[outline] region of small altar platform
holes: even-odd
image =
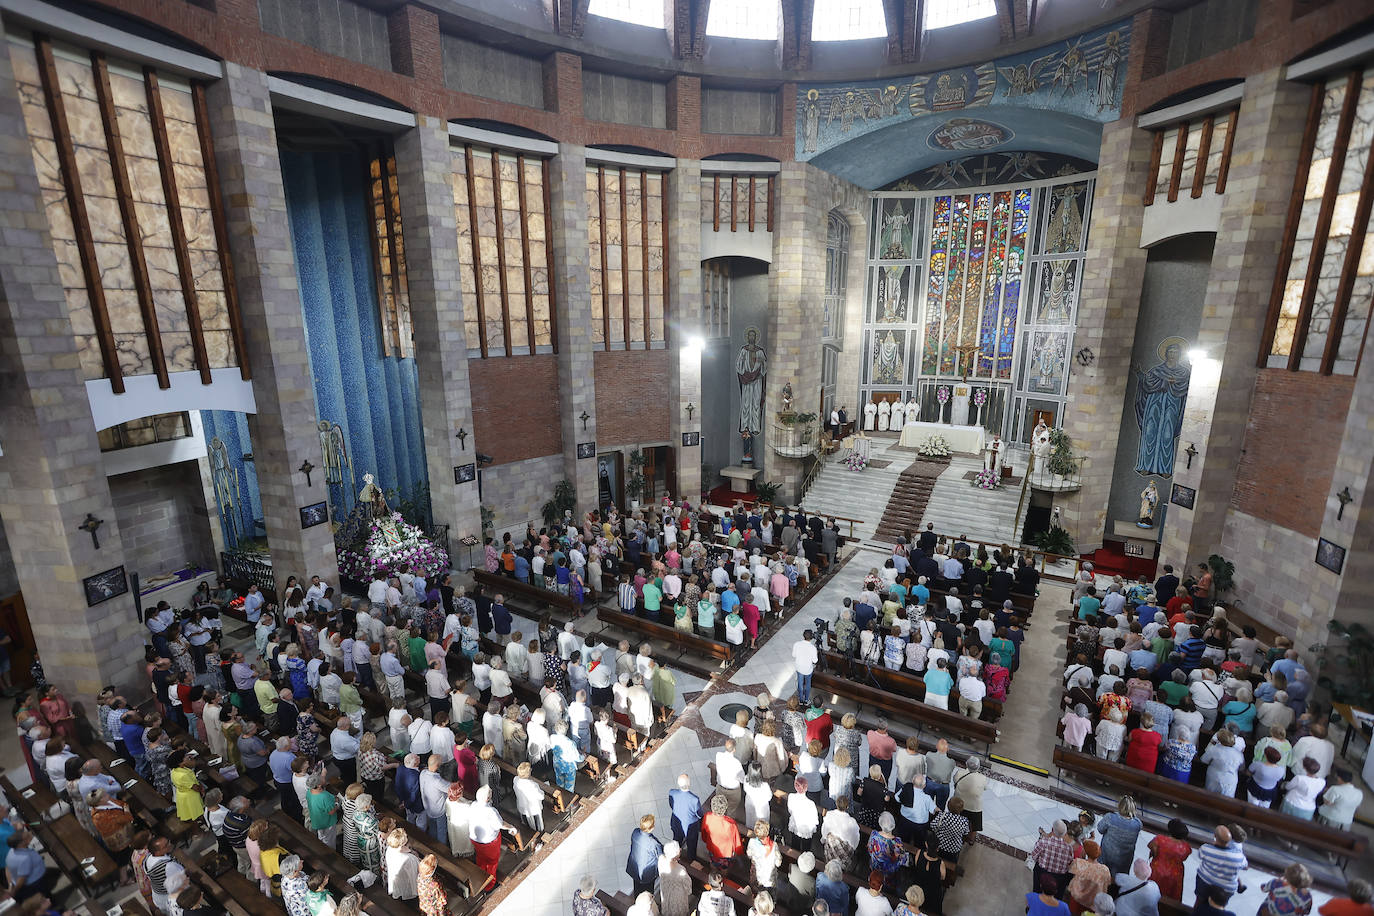
[[[1113,520],[1113,534],[1125,541],[1125,556],[1130,557],[1143,558],[1149,560],[1155,558],[1162,531],[1158,525],[1152,528],[1141,528],[1133,521]]]
[[[745,493],[751,492],[753,481],[761,472],[760,468],[741,466],[727,466],[720,471],[721,475],[730,479],[732,492]]]
[[[978,455],[983,447],[985,433],[981,426],[957,425],[929,422],[918,421],[906,423],[902,428],[898,446],[915,448],[932,435],[943,436],[953,452]]]

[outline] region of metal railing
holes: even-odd
[[[270,558],[265,554],[248,553],[236,550],[220,552],[221,574],[234,583],[245,585],[256,584],[263,593],[275,593],[275,582]]]
[[[450,547],[449,526],[445,524],[436,524],[426,532],[426,537],[433,543],[444,550],[449,559],[449,569],[453,568],[453,559]]]
[[[970,544],[976,556],[978,546],[986,547],[989,554],[1004,547],[1008,548],[1015,559],[1026,557],[1032,558],[1043,578],[1067,582],[1074,581],[1082,562],[1078,556],[1053,554],[1033,547],[988,541],[967,537],[949,535],[937,532],[937,536],[948,550],[948,545],[958,542]],[[1061,570],[1051,568],[1059,566],[1061,560],[1073,561],[1073,569],[1071,573]]]
[[[825,464],[824,458],[819,454],[815,454],[810,457],[810,465],[804,476],[799,489],[797,501],[800,504],[815,481],[819,476]]]
[[[1049,459],[1042,463],[1036,462],[1033,455],[1026,477],[1029,484],[1032,488],[1056,492],[1066,492],[1080,489],[1082,484],[1082,469],[1085,456],[1079,456],[1072,459],[1073,469],[1069,475],[1052,474],[1049,470]]]

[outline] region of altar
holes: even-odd
[[[898,446],[916,448],[931,436],[938,435],[944,438],[953,452],[980,455],[983,447],[985,432],[981,426],[945,424],[930,422],[917,421],[906,423],[902,428]]]

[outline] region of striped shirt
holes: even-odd
[[[1233,893],[1237,890],[1239,876],[1249,865],[1241,845],[1233,842],[1224,847],[1209,844],[1201,847],[1198,852],[1199,858],[1198,878],[1203,882]]]
[[[252,821],[249,816],[238,812],[231,812],[225,817],[222,827],[221,833],[224,839],[234,848],[244,848],[247,833]]]
[[[634,613],[637,602],[637,596],[634,587],[631,583],[621,583],[618,589],[619,604],[622,610],[628,613]]]

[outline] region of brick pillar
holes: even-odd
[[[670,347],[678,352],[677,366],[670,381],[669,401],[672,447],[677,449],[677,497],[696,503],[701,491],[701,446],[683,446],[683,434],[701,432],[701,348],[692,344],[703,338],[700,236],[700,162],[678,158],[675,169],[666,177],[666,207],[672,250],[668,254],[668,298],[670,305]],[[695,407],[689,420],[686,408],[689,403]]]
[[[1171,505],[1166,515],[1160,560],[1181,569],[1202,561],[1219,546],[1241,456],[1257,370],[1256,363],[1274,271],[1274,254],[1280,249],[1294,175],[1301,152],[1301,129],[1309,99],[1309,87],[1285,81],[1278,68],[1248,78],[1237,121],[1235,141],[1198,336],[1193,346],[1205,352],[1205,358],[1194,360],[1174,471],[1174,481],[1198,490],[1193,510]],[[1184,451],[1191,442],[1199,451],[1190,469]]]
[[[478,444],[470,435],[465,445],[454,435],[460,428],[472,433],[473,425],[458,251],[457,223],[451,182],[452,164],[446,121],[421,115],[420,125],[396,138],[395,151],[415,346],[431,500],[435,522],[450,525],[451,544],[465,534],[481,535],[479,499],[476,481],[455,484],[455,467],[475,462]]]
[[[577,459],[577,443],[595,443],[597,430],[591,305],[588,264],[589,253],[585,147],[560,143],[558,155],[550,162],[550,224],[556,282],[556,317],[558,345],[559,413],[562,425],[564,476],[575,485],[580,513],[597,505],[596,458]],[[584,430],[583,412],[589,416]]]
[[[327,499],[323,470],[313,472],[310,485],[297,469],[305,460],[322,469],[313,387],[271,103],[265,73],[226,62],[225,77],[207,89],[212,134],[225,205],[230,253],[234,264],[247,351],[253,370],[253,388],[258,412],[248,418],[275,580],[283,583],[288,575],[337,578],[337,560],[330,525],[301,529],[298,509]]]
[[[443,61],[438,15],[431,10],[407,3],[388,15],[388,29],[393,66],[396,72],[441,87],[444,83]]]
[[[82,579],[124,564],[123,551],[65,298],[8,54],[0,57],[0,220],[6,243],[0,247],[0,427],[4,432],[0,462],[0,509],[34,637],[48,677],[74,699],[89,698],[106,683],[133,687],[143,634],[130,593],[87,607]],[[106,523],[98,529],[100,548],[95,550],[90,534],[78,529],[89,512]]]
[[[1102,546],[1124,399],[1146,263],[1146,251],[1139,246],[1143,216],[1142,195],[1146,185],[1152,135],[1124,120],[1104,126],[1083,285],[1081,289],[1074,348],[1090,347],[1096,358],[1088,368],[1073,363],[1064,429],[1072,439],[1075,452],[1084,457],[1081,490],[1058,500],[1064,511],[1060,522],[1084,553]]]

